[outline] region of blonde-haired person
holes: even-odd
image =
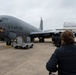
[[[53,54],[52,55],[48,62],[46,64],[46,68],[50,73],[50,75],[53,71],[54,72],[58,71],[58,75],[76,75],[76,47],[74,39],[74,35],[72,31],[68,30],[66,30],[62,33],[61,34],[60,36],[61,40],[61,47],[57,48]]]

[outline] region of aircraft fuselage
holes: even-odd
[[[0,37],[8,37],[9,33],[10,32],[14,33],[18,36],[22,36],[23,35],[27,36],[28,34],[28,37],[30,33],[33,32],[40,32],[41,30],[23,21],[14,17],[3,15],[1,15],[0,18]]]

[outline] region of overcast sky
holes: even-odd
[[[66,22],[75,22],[76,24],[76,0],[0,0],[0,15],[8,15],[16,17],[28,23],[29,23],[34,26],[38,28],[40,24],[40,19],[42,16],[44,26],[44,30],[48,30],[52,29],[63,28],[63,23]]]

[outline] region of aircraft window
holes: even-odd
[[[23,30],[23,28],[22,27],[18,27],[19,30]]]
[[[10,26],[8,26],[8,29],[10,29]]]
[[[7,21],[9,19],[5,18],[2,18],[3,21]]]
[[[14,26],[14,29],[17,29],[17,26]]]
[[[23,28],[21,27],[10,25],[8,25],[8,29],[14,29],[23,30]]]
[[[13,29],[13,26],[11,26],[11,29]]]

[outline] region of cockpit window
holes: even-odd
[[[2,20],[0,18],[0,22],[2,22]]]
[[[0,22],[7,21],[9,20],[6,18],[0,18]]]

